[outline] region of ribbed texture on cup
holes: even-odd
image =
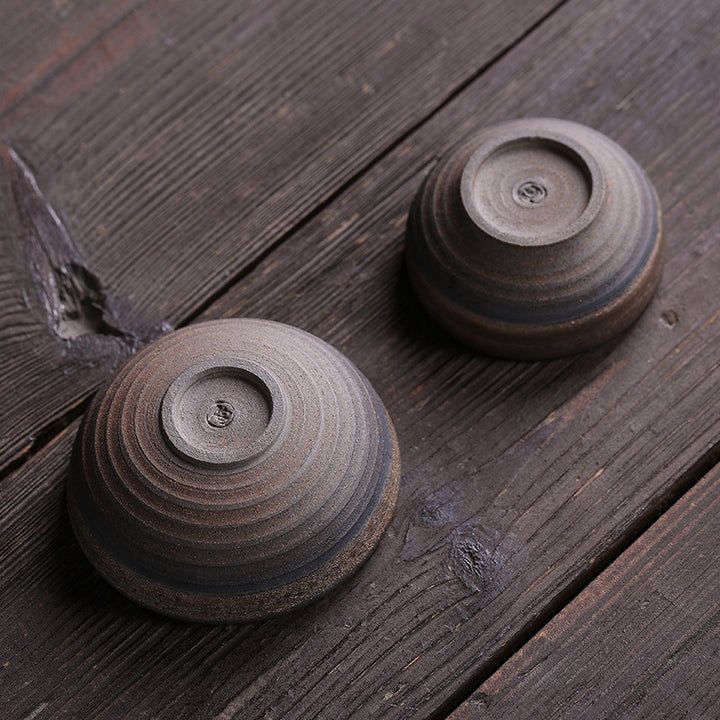
[[[91,404],[77,439],[67,491],[71,520],[84,550],[108,580],[135,599],[162,612],[200,620],[227,620],[261,616],[289,608],[329,589],[361,563],[378,540],[394,505],[399,474],[399,458],[395,436],[385,408],[368,382],[347,358],[319,339],[291,326],[260,320],[228,320],[200,324],[169,334],[131,359]],[[233,356],[258,365],[272,378],[282,416],[266,447],[233,467],[196,462],[178,454],[161,430],[161,404],[170,385],[184,370],[215,356],[220,360]]]
[[[524,358],[552,357],[592,347],[627,327],[646,306],[659,279],[662,260],[661,216],[657,197],[645,173],[619,145],[593,129],[569,121],[552,119],[523,119],[486,128],[453,149],[429,175],[417,195],[408,220],[407,260],[411,278],[420,299],[439,323],[471,345],[491,353]],[[587,176],[594,208],[570,227],[571,232],[532,242],[532,223],[521,240],[504,237],[482,215],[483,208],[469,208],[461,190],[464,170],[483,148],[512,143],[547,143],[578,159],[578,165]]]

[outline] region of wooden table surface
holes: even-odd
[[[0,718],[326,719],[361,718],[720,718],[720,321],[720,5],[712,0],[470,0],[398,2],[84,0],[4,0],[0,13]],[[207,318],[261,316],[297,325],[327,340],[348,355],[372,381],[397,425],[403,463],[400,497],[392,523],[375,553],[357,574],[326,598],[291,614],[245,625],[201,626],[169,620],[137,606],[109,587],[85,561],[70,528],[63,500],[71,442],[92,393],[131,353],[169,329]],[[565,117],[591,125],[618,141],[646,168],[662,199],[668,253],[659,291],[640,320],[624,336],[593,352],[550,362],[508,362],[484,357],[456,343],[419,309],[403,268],[404,228],[409,205],[422,178],[447,148],[475,129],[502,119],[539,115]]]

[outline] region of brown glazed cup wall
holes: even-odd
[[[185,619],[209,622],[243,621],[286,611],[323,594],[359,567],[373,550],[391,517],[398,490],[400,466],[397,438],[384,406],[364,376],[339,351],[304,331],[275,322],[246,319],[203,323],[168,334],[133,357],[91,403],[75,443],[68,488],[69,516],[82,549],[101,574],[126,595],[158,612]]]
[[[544,359],[583,351],[605,341],[628,327],[647,305],[659,281],[663,256],[662,219],[657,195],[644,172],[622,148],[596,130],[565,120],[537,118],[511,121],[487,128],[454,148],[429,175],[416,196],[409,216],[406,257],[410,278],[423,305],[438,322],[464,342],[490,354],[519,359]]]

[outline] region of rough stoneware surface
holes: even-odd
[[[364,376],[340,352],[308,333],[280,323],[247,319],[202,323],[167,335],[132,358],[91,404],[76,440],[68,486],[68,505],[72,525],[83,550],[97,569],[118,589],[144,605],[179,618],[216,622],[256,618],[290,609],[325,592],[359,567],[376,545],[392,513],[397,494],[400,469],[398,442],[384,406]]]
[[[661,212],[656,193],[642,169],[620,146],[596,130],[565,120],[539,118],[515,120],[484,129],[454,148],[429,175],[415,198],[408,222],[407,261],[411,280],[422,303],[437,321],[464,342],[491,354],[520,359],[540,359],[575,353],[597,345],[628,327],[646,307],[660,279],[663,251]]]

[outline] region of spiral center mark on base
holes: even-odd
[[[235,409],[229,401],[219,400],[213,403],[208,410],[205,418],[207,423],[214,428],[222,428],[226,427],[232,423],[235,415]]]
[[[530,180],[521,182],[513,188],[513,198],[518,205],[525,207],[533,207],[542,203],[547,198],[547,189],[543,184],[535,180]]]

